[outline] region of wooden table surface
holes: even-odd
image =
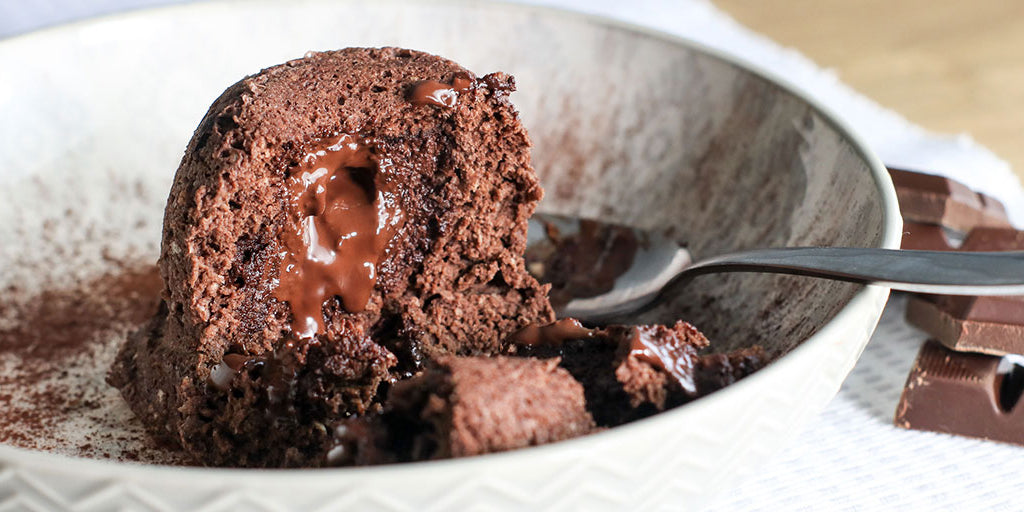
[[[884,106],[935,132],[967,133],[1010,163],[1018,176],[1024,178],[1024,0],[712,0],[744,25],[784,45],[796,48],[820,66],[836,70],[842,81]]]

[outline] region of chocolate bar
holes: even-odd
[[[907,303],[906,317],[909,322],[925,331],[944,345],[954,350],[997,355],[1024,353],[1024,297],[924,296],[912,296]]]
[[[1014,355],[1002,357],[979,354],[953,352],[932,340],[923,345],[912,368],[895,414],[894,422],[897,427],[953,434],[1024,445],[1024,407],[1019,400],[1024,388],[1024,357]]]
[[[947,347],[955,350],[986,353],[994,355],[1013,354],[1024,354],[1024,296],[913,296],[908,302],[906,316],[910,323],[922,329]],[[1009,228],[975,228],[966,238],[960,249],[970,251],[993,251],[1024,250],[1024,232]]]
[[[940,225],[919,223],[910,221],[904,221],[901,249],[916,250],[949,251],[955,251],[962,236],[958,237],[955,233]]]
[[[965,239],[959,250],[968,251],[1017,251],[1024,250],[1024,232],[1007,226],[1008,227],[979,227],[972,230]]]
[[[889,172],[895,186],[902,215],[905,221],[939,225],[961,232],[967,232],[976,227],[1010,227],[1004,206],[997,200],[989,196],[974,192],[960,182],[939,176],[919,173],[890,167]]]

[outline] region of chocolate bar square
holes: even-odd
[[[904,221],[901,248],[907,250],[953,251],[957,249],[962,241],[963,235],[942,226],[934,224],[927,224],[909,221]]]
[[[945,226],[956,231],[967,232],[976,227],[1005,227],[1010,226],[1004,206],[997,200],[989,196],[975,192],[960,182],[939,176],[893,168],[889,168],[889,172],[895,186],[902,215],[906,221]]]
[[[902,428],[939,432],[1024,445],[1024,405],[1020,405],[1020,397],[1024,388],[1024,357],[1016,355],[1002,357],[952,351],[932,340],[922,346],[908,378],[894,418],[895,425]]]
[[[999,355],[1008,354],[1024,354],[1024,296],[914,296],[908,302],[906,316],[910,323],[920,328],[951,349]],[[993,251],[1024,250],[1024,232],[1009,228],[983,228],[972,229],[960,249],[971,251]]]

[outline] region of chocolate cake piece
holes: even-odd
[[[512,335],[513,349],[518,355],[541,357],[560,357],[561,365],[584,385],[588,409],[599,426],[612,427],[677,406],[733,383],[767,364],[768,359],[761,347],[755,346],[724,354],[701,354],[710,345],[706,337],[690,324],[680,321],[670,327],[659,325],[613,325],[598,329],[587,329],[574,319],[563,319],[546,326],[529,326]]]
[[[271,467],[321,465],[332,442],[327,426],[342,418],[377,411],[387,384],[418,372],[425,360],[448,354],[492,354],[502,351],[508,335],[528,323],[548,323],[554,318],[543,287],[524,270],[526,223],[542,193],[529,160],[529,140],[507,95],[515,88],[513,78],[500,72],[479,78],[451,61],[409,49],[353,49],[315,54],[264,70],[231,86],[216,100],[195,132],[176,175],[167,204],[159,266],[165,282],[163,309],[149,327],[126,342],[108,377],[150,429],[180,443],[200,464]]]
[[[734,383],[763,367],[768,361],[767,356],[761,346],[754,346],[739,349],[726,353],[706,354],[701,356],[697,363],[695,370],[695,382],[698,396],[704,396]]]
[[[385,418],[393,437],[392,443],[402,460],[422,460],[477,455],[539,445],[580,436],[592,431],[595,423],[585,407],[583,387],[564,369],[560,368],[558,359],[542,359],[507,357],[462,357],[451,356],[441,358],[421,375],[396,384],[391,393]]]

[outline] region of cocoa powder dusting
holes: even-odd
[[[0,443],[33,449],[46,449],[56,445],[66,446],[72,443],[70,439],[55,439],[57,427],[78,421],[112,423],[123,419],[109,417],[109,403],[117,397],[103,381],[105,364],[97,364],[100,360],[109,359],[128,333],[140,326],[154,314],[159,304],[162,283],[156,265],[135,262],[117,264],[114,269],[89,279],[68,282],[63,286],[50,286],[34,292],[9,286],[0,297],[0,405],[4,412],[0,419]],[[97,447],[115,444],[110,441],[128,441],[140,433],[103,434],[109,436],[120,436],[125,439],[99,439],[99,434],[83,430],[82,438],[75,441],[77,455],[132,459],[131,453],[105,453]]]
[[[94,342],[111,332],[139,325],[155,313],[162,284],[156,265],[135,264],[81,283],[70,283],[67,288],[50,288],[28,297],[15,291],[0,297],[0,318],[8,319],[9,325],[0,325],[0,353],[20,357],[24,365],[37,366],[43,371],[60,366],[60,360],[87,350]]]

